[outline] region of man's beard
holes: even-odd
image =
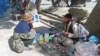
[[[63,22],[67,24],[71,21],[66,21],[68,22]]]

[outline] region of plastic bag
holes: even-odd
[[[3,17],[4,16],[4,12],[8,10],[6,9],[8,9],[10,5],[8,0],[0,0],[0,17]]]
[[[100,40],[96,37],[98,36],[93,35],[89,38],[89,42],[98,43],[99,41]]]
[[[75,47],[76,49],[75,56],[97,56],[97,47],[95,43],[87,42],[78,42]]]
[[[13,47],[14,51],[19,52],[17,53],[22,53],[24,50],[24,45],[23,40],[22,42],[19,38],[18,40],[13,40]]]

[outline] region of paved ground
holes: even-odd
[[[4,18],[0,18],[0,56],[46,56],[40,52],[34,47],[33,50],[27,51],[26,50],[22,53],[19,54],[12,51],[9,46],[9,40],[13,33],[13,30],[16,25],[18,22],[19,21],[14,21],[12,20],[10,11],[8,10],[9,11],[5,13],[5,17]],[[56,13],[60,15],[63,15],[65,11],[68,11],[65,9],[69,9],[67,8],[62,8],[64,9],[60,8],[58,8],[60,9],[53,13]],[[94,3],[90,2],[86,4],[90,5],[85,8],[89,10],[87,11],[92,11],[91,8],[92,7],[93,9],[93,5],[92,4],[96,5],[95,4],[97,3]],[[35,26],[35,27],[39,27],[40,25],[44,25],[40,23],[36,23]],[[47,8],[48,6],[41,6]],[[50,3],[49,1],[48,3]],[[50,6],[52,5],[48,5]]]

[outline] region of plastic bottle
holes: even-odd
[[[43,35],[40,35],[39,38],[39,42],[40,44],[44,43],[44,40]]]
[[[49,42],[50,37],[48,33],[45,33],[44,36],[46,44],[48,42]]]

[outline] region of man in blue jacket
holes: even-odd
[[[32,15],[22,15],[22,19],[24,19],[20,21],[16,27],[15,26],[14,32],[19,33],[27,33],[31,30],[33,26],[32,25]]]
[[[32,25],[32,20],[33,16],[30,14],[23,14],[22,17],[22,19],[15,28],[14,31],[14,36],[13,34],[15,41],[17,39],[21,39],[23,41],[30,41],[26,44],[24,42],[24,45],[33,44],[32,43],[34,36],[35,38],[35,33],[36,33]]]

